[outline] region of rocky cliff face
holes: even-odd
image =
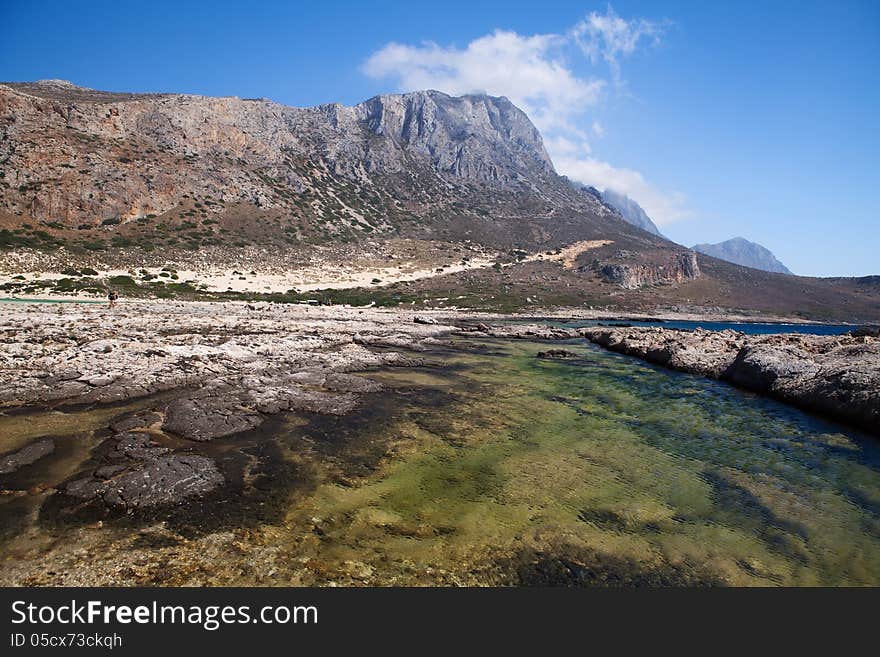
[[[524,113],[513,105],[508,99],[485,96],[467,96],[452,98],[435,90],[397,95],[377,96],[352,108],[338,108],[340,112],[349,112],[358,123],[367,127],[373,134],[389,138],[393,144],[402,145],[410,152],[422,155],[439,171],[472,180],[511,182],[554,173],[553,165],[545,150],[541,136]],[[370,167],[383,168],[394,162],[379,164],[371,159]]]
[[[666,261],[659,263],[646,263],[628,264],[612,263],[601,265],[599,272],[606,281],[616,284],[626,289],[636,289],[647,286],[661,284],[680,283],[698,278],[701,274],[696,254],[692,251],[673,253]]]
[[[623,218],[628,222],[655,235],[660,235],[660,231],[640,205],[626,195],[617,192],[611,189],[606,189],[601,195],[602,199],[620,212]]]
[[[158,215],[179,205],[182,198],[209,199],[214,203],[248,203],[263,208],[280,208],[295,214],[314,212],[335,222],[353,221],[382,230],[389,214],[409,204],[421,205],[442,200],[450,192],[471,184],[489,183],[501,190],[527,189],[538,196],[567,195],[567,202],[601,215],[608,213],[588,196],[568,193],[560,186],[539,134],[525,115],[506,99],[479,95],[454,98],[432,91],[376,97],[353,107],[329,105],[312,108],[291,108],[266,100],[154,94],[147,95],[99,93],[56,80],[38,83],[0,85],[0,164],[3,172],[0,208],[11,214],[70,225],[98,225],[107,220],[126,221],[151,214]]]
[[[756,243],[738,237],[715,244],[697,244],[692,248],[696,251],[736,264],[764,271],[787,274],[793,273],[777,259],[771,251]]]

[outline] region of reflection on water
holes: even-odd
[[[230,485],[220,496],[148,518],[48,519],[52,492],[33,487],[36,475],[61,480],[83,463],[83,450],[30,466],[29,489],[1,477],[0,513],[4,514],[2,583],[249,584],[339,584],[792,585],[880,584],[880,446],[875,439],[713,381],[670,372],[580,343],[567,345],[578,357],[555,362],[534,357],[544,344],[490,342],[481,349],[445,353],[443,367],[369,372],[390,391],[370,397],[361,413],[348,418],[282,417],[253,432],[192,448],[221,460]],[[100,438],[84,418],[72,416],[88,449]],[[58,417],[46,412],[47,433],[59,434]],[[16,420],[0,417],[0,434]]]

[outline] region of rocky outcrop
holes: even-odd
[[[698,278],[701,274],[696,254],[692,251],[677,252],[667,260],[661,263],[638,263],[630,264],[612,263],[601,265],[598,271],[605,281],[616,284],[625,289],[636,289],[641,287],[660,284],[679,283]]]
[[[201,496],[218,488],[224,480],[215,463],[207,457],[189,454],[175,454],[138,462],[136,465],[102,466],[90,477],[77,480],[67,485],[65,493],[69,496],[85,501],[101,500],[106,506],[127,509],[135,509],[176,505],[190,498]]]
[[[85,502],[96,502],[110,508],[132,510],[177,505],[191,498],[199,497],[215,490],[224,483],[224,478],[213,459],[204,456],[175,451],[155,443],[149,434],[138,431],[128,431],[114,435],[98,448],[97,463],[85,475],[68,482],[62,489],[66,496]],[[144,424],[135,416],[127,419],[129,424]],[[153,419],[140,417],[145,421]]]
[[[306,108],[289,107],[271,101],[167,94],[115,94],[87,89],[59,81],[0,84],[0,150],[5,176],[0,189],[0,211],[73,227],[111,225],[172,210],[188,199],[209,200],[196,206],[213,215],[225,212],[225,204],[242,203],[265,210],[278,209],[290,216],[318,214],[326,223],[368,226],[371,232],[387,229],[384,216],[406,208],[411,213],[427,201],[466,195],[468,184],[483,183],[521,193],[527,188],[542,198],[554,193],[601,216],[613,215],[592,196],[577,192],[556,175],[539,133],[527,116],[506,98],[477,95],[452,97],[434,90],[378,96],[351,107],[335,104]]]
[[[205,395],[198,399],[186,398],[173,401],[167,408],[165,421],[162,426],[165,431],[196,441],[207,441],[248,430],[260,425],[263,421],[263,415],[242,406],[242,402],[234,396],[231,398],[226,394]]]
[[[802,408],[859,426],[880,434],[880,339],[864,336],[824,336],[793,334],[750,336],[735,331],[676,331],[659,328],[586,328],[579,331],[582,336],[603,347],[677,370],[724,380],[748,390],[769,395]]]
[[[715,332],[698,329],[692,332],[670,330],[659,328],[619,328],[589,327],[578,330],[580,336],[610,350],[638,357],[653,363],[681,371],[718,378],[731,366],[739,350],[744,345],[744,334],[733,331],[723,331]]]
[[[525,114],[506,98],[477,95],[454,97],[435,91],[420,91],[405,94],[377,96],[352,108],[334,106],[334,119],[337,123],[348,118],[339,119],[341,114],[349,114],[375,135],[389,138],[392,143],[403,144],[410,151],[428,158],[436,170],[472,180],[511,182],[525,178],[530,173],[553,173],[553,165],[545,149],[540,134]],[[388,160],[375,157],[372,149],[366,161],[369,170],[394,170],[402,164],[399,155]],[[387,149],[377,151],[383,155],[391,155]]]
[[[167,407],[163,430],[194,441],[207,441],[253,429],[263,423],[265,416],[285,411],[295,411],[333,415],[344,415],[354,410],[358,402],[357,395],[308,389],[298,384],[298,377],[284,376],[265,377],[248,378],[235,385],[209,385],[191,396],[175,400]],[[355,389],[359,392],[373,392],[381,388],[362,378],[336,374],[332,374],[323,378],[324,386],[332,390]]]

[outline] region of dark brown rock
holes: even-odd
[[[564,349],[551,349],[544,351],[537,352],[537,358],[548,359],[564,359],[573,358],[577,356],[575,353]]]
[[[50,438],[43,438],[31,443],[17,451],[0,456],[0,474],[8,474],[16,471],[23,467],[31,464],[53,452],[55,448],[55,442]]]
[[[240,399],[219,395],[194,399],[179,399],[172,402],[167,406],[163,429],[190,440],[206,441],[248,430],[260,425],[264,419],[261,414],[242,408]]]
[[[85,500],[101,499],[107,506],[131,509],[174,505],[192,497],[202,495],[215,489],[223,483],[224,479],[213,460],[202,456],[187,454],[170,454],[154,459],[140,462],[136,465],[128,468],[121,466],[104,466],[96,471],[95,475],[74,481],[66,486],[65,491],[68,495]]]

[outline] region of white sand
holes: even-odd
[[[221,292],[283,293],[293,289],[303,292],[325,289],[345,289],[359,287],[379,287],[405,281],[410,281],[473,269],[489,268],[495,261],[495,254],[479,254],[467,261],[426,267],[423,263],[406,262],[393,266],[358,268],[352,265],[313,265],[279,273],[260,272],[259,266],[251,269],[239,268],[197,270],[193,269],[165,270],[161,267],[148,267],[141,269],[113,269],[99,270],[99,275],[91,278],[99,285],[105,285],[108,278],[116,276],[129,276],[142,283],[144,272],[154,276],[149,282],[180,283],[185,282],[208,291]],[[19,273],[24,279],[14,279],[12,274],[0,275],[0,283],[54,281],[69,277],[59,273],[32,271]],[[33,299],[91,299],[103,297],[82,292],[63,294],[55,292],[25,295]],[[14,298],[18,295],[0,293],[0,297]]]

